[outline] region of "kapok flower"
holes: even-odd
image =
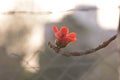
[[[71,42],[75,42],[76,40],[76,33],[75,32],[69,33],[69,29],[65,26],[61,27],[59,31],[58,28],[55,26],[53,26],[53,30],[55,34],[56,38],[56,42],[55,42],[58,48],[62,48],[66,47],[67,44]]]

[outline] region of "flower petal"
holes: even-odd
[[[76,38],[66,37],[66,41],[71,42],[75,42],[76,40]]]
[[[68,28],[64,26],[65,27],[61,27],[60,29],[60,31],[63,35],[67,35],[69,31],[69,29]]]
[[[72,38],[71,41],[71,42],[75,42],[76,40],[76,38]]]
[[[75,38],[76,37],[76,33],[72,32],[73,33],[68,34],[68,37]]]
[[[55,33],[59,32],[58,31],[58,28],[55,26],[52,27],[52,28]]]
[[[65,47],[68,43],[76,41],[76,34],[77,33],[73,32],[69,34],[68,35],[69,29],[65,26],[61,27],[59,31],[57,27],[58,26],[53,26],[52,28],[55,34],[56,38],[56,45],[61,48]]]
[[[57,37],[55,38],[62,39],[62,34],[59,32],[58,32],[54,35]]]

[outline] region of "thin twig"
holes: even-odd
[[[105,41],[101,44],[95,48],[89,50],[77,52],[62,52],[60,51],[56,52],[56,50],[57,50],[55,46],[49,42],[48,44],[50,47],[51,48],[57,53],[67,56],[80,56],[85,55],[96,52],[97,51],[106,47],[114,40],[116,39],[117,35],[117,34],[111,37],[111,38],[106,41]],[[58,48],[58,50],[59,50],[59,49]]]
[[[1,12],[1,14],[14,15],[14,14],[49,15],[49,14],[53,14],[54,12],[53,11],[15,11],[15,10],[14,11]],[[78,11],[82,11],[83,12],[83,11],[92,11],[92,10],[96,10],[94,8],[86,8],[85,9],[83,8],[83,9],[68,9],[68,10],[59,11],[59,13],[63,13],[63,12],[73,12],[74,10],[75,12],[77,11],[78,12]],[[98,9],[96,8],[96,9]]]
[[[18,14],[25,14],[38,15],[45,15],[52,14],[52,12],[48,11],[41,11],[37,12],[33,11],[10,11],[6,12],[1,13],[3,14],[11,15]]]

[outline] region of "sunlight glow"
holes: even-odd
[[[41,28],[38,26],[34,26],[33,30],[31,34],[31,38],[30,36],[29,41],[30,47],[35,48],[33,47],[38,47],[40,44],[41,46],[44,40],[44,36],[43,38],[44,35],[43,32],[43,28]]]
[[[0,15],[1,13],[0,17],[0,23],[1,21],[0,26],[0,31],[5,33],[5,32],[8,27],[9,26],[5,26],[9,23],[11,23],[6,21],[7,19],[8,21],[9,16],[7,15],[3,15],[2,13],[7,12],[14,9],[16,4],[14,3],[16,3],[15,0],[0,0]],[[1,26],[2,26],[2,27],[1,28]],[[4,27],[3,28],[3,26],[4,26]]]
[[[42,47],[44,43],[44,32],[43,34],[44,29],[39,26],[34,26],[32,31],[31,34],[28,39],[28,44],[27,42],[28,46],[27,49],[27,53],[24,58],[23,62],[23,63],[22,63],[24,67],[27,71],[35,73],[36,71],[37,70],[31,67],[39,67],[39,58],[38,54],[36,55],[31,59],[31,57],[35,54],[36,50],[41,50],[40,47]],[[24,62],[25,61],[29,61],[29,64],[26,64],[26,62]],[[42,50],[44,50],[43,48]]]
[[[15,5],[15,0],[0,0],[0,12],[4,12],[9,11],[13,9]]]
[[[73,0],[35,0],[34,3],[35,9],[33,10],[38,11],[49,11],[53,13],[49,15],[49,20],[52,21],[57,22],[61,20],[66,14],[69,14],[63,11],[65,11],[71,9],[72,9],[76,6],[77,2]]]
[[[34,0],[35,4],[35,8],[36,7],[41,10],[45,10],[53,12],[58,12],[67,10],[75,7],[77,3],[76,1],[78,0]]]
[[[97,18],[98,22],[98,24],[99,24],[101,28],[106,29],[113,29],[117,30],[118,24],[118,22],[119,18],[118,20],[119,16],[119,10],[116,8],[112,8],[114,9],[102,9],[98,10]]]
[[[54,13],[54,14],[51,15],[50,19],[53,21],[59,21],[59,19],[60,19],[65,16],[65,15],[60,12],[63,11],[64,11],[75,8],[78,5],[82,5],[95,6],[99,9],[98,12],[98,22],[101,27],[105,29],[117,29],[117,25],[118,19],[117,21],[118,13],[118,9],[117,11],[120,1],[120,0],[81,0],[83,1],[75,0],[53,0],[47,1],[49,0],[35,0],[34,3],[34,4],[37,9],[36,8],[37,12],[39,10],[50,11]]]
[[[98,24],[99,24],[101,28],[106,29],[112,29],[116,30],[118,26],[118,18],[119,14],[118,10],[118,6],[120,6],[120,0],[81,0],[83,1],[79,1],[79,5],[90,5],[88,6],[92,5],[90,6],[96,6],[98,8],[97,12],[97,16]]]
[[[66,15],[71,14],[66,12],[67,13],[64,13],[55,12],[49,16],[49,21],[54,22],[58,22],[62,20]]]

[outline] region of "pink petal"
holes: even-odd
[[[77,41],[76,40],[76,38],[66,37],[66,41],[71,42]]]
[[[60,31],[63,35],[67,35],[69,31],[70,30],[66,27],[62,27],[61,26]]]
[[[76,40],[76,38],[72,38],[70,42],[75,42]]]
[[[68,34],[68,37],[75,38],[76,37],[76,33],[72,32],[73,33]]]
[[[62,37],[61,38],[62,34],[59,32],[58,31],[55,35],[57,39],[61,39]]]
[[[58,31],[58,28],[55,26],[52,27],[52,28],[55,33],[59,32]]]

